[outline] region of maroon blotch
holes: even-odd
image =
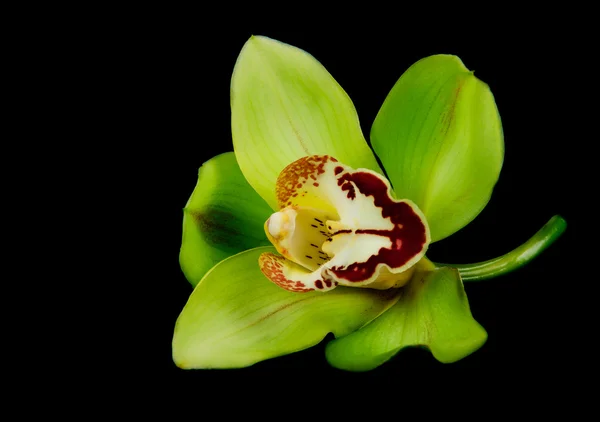
[[[397,203],[389,196],[387,185],[379,178],[372,174],[364,172],[346,173],[338,179],[338,186],[353,183],[362,195],[373,196],[375,206],[381,209],[382,218],[389,218],[394,225],[393,229],[389,230],[362,229],[356,230],[356,234],[370,234],[388,237],[391,242],[391,248],[380,248],[377,254],[370,256],[366,262],[360,263],[354,263],[345,268],[341,267],[334,267],[329,270],[339,278],[352,282],[364,281],[373,275],[378,264],[385,263],[391,268],[397,268],[402,266],[422,251],[426,243],[426,229],[423,222],[410,205],[404,202]],[[348,229],[335,233],[350,232]]]

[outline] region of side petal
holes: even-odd
[[[367,168],[382,173],[362,133],[356,111],[349,97],[322,65],[312,56],[300,49],[263,36],[253,36],[245,44],[237,60],[231,82],[232,133],[234,149],[242,171],[249,182],[273,209],[277,209],[274,187],[277,177],[283,168],[300,157],[315,154],[330,154],[354,168]]]
[[[432,241],[443,239],[465,226],[481,212],[489,200],[503,163],[504,147],[501,123],[493,96],[488,86],[473,75],[456,56],[436,55],[420,60],[409,68],[401,77],[390,92],[378,114],[371,130],[371,139],[373,147],[381,159],[398,197],[413,200],[424,213],[430,225]]]
[[[176,365],[184,369],[201,368],[237,368],[249,366],[257,362],[305,349],[318,343],[331,331],[337,337],[344,336],[360,328],[390,307],[397,298],[397,291],[376,291],[340,287],[325,294],[317,292],[295,293],[281,289],[264,277],[257,264],[260,254],[275,251],[273,247],[260,247],[233,256],[216,265],[195,288],[176,323],[172,345],[173,358]]]
[[[195,286],[208,270],[220,261],[236,253],[259,246],[265,246],[270,244],[264,232],[263,223],[270,215],[272,211],[269,207],[245,180],[238,166],[233,152],[229,152],[217,156],[204,163],[199,170],[197,184],[184,209],[182,240],[179,257],[180,265],[188,281]]]
[[[336,368],[354,371],[365,371],[373,369],[387,361],[403,348],[410,346],[424,346],[429,348],[435,358],[444,363],[450,363],[462,359],[482,346],[487,338],[487,333],[472,317],[465,292],[457,270],[447,267],[425,272],[418,272],[413,279],[405,288],[400,300],[385,313],[362,329],[345,337],[334,340],[327,345],[326,356],[329,363]]]

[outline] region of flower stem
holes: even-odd
[[[458,264],[460,265],[435,263],[436,267],[450,266],[458,269],[463,281],[480,281],[496,277],[513,271],[523,266],[536,257],[556,240],[566,230],[566,221],[558,215],[555,215],[534,235],[527,241],[512,251],[502,256],[489,260],[477,263],[469,264]]]

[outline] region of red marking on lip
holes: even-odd
[[[396,202],[388,195],[388,186],[378,177],[368,172],[356,172],[345,174],[339,177],[338,185],[343,186],[353,183],[361,194],[368,196],[373,196],[375,206],[381,209],[382,217],[390,219],[394,226],[391,230],[359,229],[354,232],[358,234],[368,234],[388,237],[391,242],[391,248],[380,248],[377,254],[371,255],[366,262],[351,264],[345,268],[340,266],[329,269],[336,277],[352,282],[359,282],[371,278],[379,264],[386,264],[391,268],[399,268],[423,251],[427,242],[426,227],[422,220],[407,202]]]
[[[355,189],[353,185],[348,181],[343,179],[344,178],[340,178],[338,181],[338,186],[341,186],[342,191],[348,191],[347,196],[349,199],[354,200],[356,196]]]
[[[348,229],[342,229],[344,230],[339,230],[331,235],[332,237],[339,234],[350,233],[352,233],[352,230]]]
[[[283,272],[283,263],[285,258],[269,253],[262,253],[259,258],[259,266],[264,275],[275,284],[284,289],[294,292],[306,292],[314,290],[314,289],[306,287],[304,283],[288,279]]]

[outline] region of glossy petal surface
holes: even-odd
[[[447,267],[429,271],[418,272],[410,283],[403,288],[403,293],[398,302],[386,312],[362,329],[345,337],[334,340],[327,345],[326,354],[329,363],[337,368],[354,371],[365,371],[373,369],[390,359],[403,348],[411,346],[424,346],[430,349],[434,357],[441,362],[448,363],[461,359],[475,351],[484,344],[487,338],[487,333],[472,317],[465,292],[457,270]]]
[[[338,288],[325,294],[319,292],[295,293],[282,289],[266,279],[259,269],[258,260],[262,253],[276,251],[271,247],[259,247],[233,256],[216,265],[195,288],[177,321],[172,344],[174,362],[181,368],[236,368],[248,366],[260,361],[305,349],[318,343],[331,331],[337,337],[351,333],[376,317],[393,304],[397,297],[395,291],[379,291],[367,289]]]
[[[488,86],[473,75],[456,56],[437,55],[425,58],[412,65],[401,77],[390,92],[378,114],[371,130],[372,145],[384,165],[397,197],[413,200],[424,213],[430,226],[432,241],[443,239],[465,226],[479,214],[488,202],[501,169],[504,153],[503,135],[500,119],[494,98]]]
[[[248,181],[273,209],[277,209],[275,193],[275,183],[281,170],[290,163],[304,156],[319,154],[329,154],[355,168],[366,168],[381,172],[374,156],[363,136],[355,108],[349,97],[329,73],[313,56],[298,48],[261,36],[253,36],[245,44],[239,56],[232,76],[231,89],[232,130],[234,148],[240,167]]]
[[[197,184],[184,209],[182,240],[179,259],[182,270],[190,283],[195,286],[208,270],[218,262],[236,253],[259,246],[265,246],[270,244],[264,232],[263,223],[271,213],[271,209],[245,180],[238,166],[233,153],[229,152],[217,156],[204,163],[199,170]]]

